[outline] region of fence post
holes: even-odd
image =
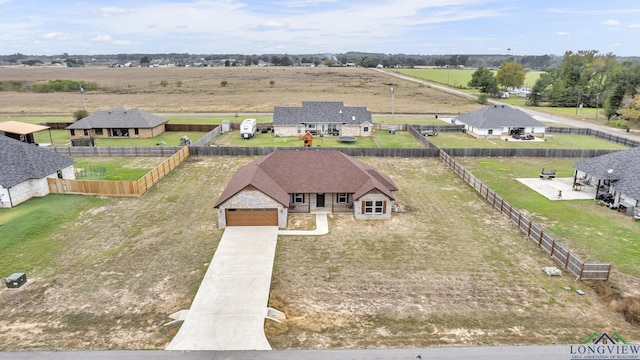
[[[552,239],[552,245],[550,255],[552,258],[555,250],[555,239]]]
[[[579,275],[579,279],[582,280],[583,280],[584,264],[586,263],[582,262],[580,271]]]
[[[566,268],[568,268],[569,259],[572,253],[569,251],[567,251],[566,258],[564,266]]]
[[[540,229],[539,241],[538,242],[539,247],[541,247],[542,239],[543,239],[543,235],[544,233],[542,229]]]
[[[532,220],[530,218],[529,220],[528,229],[527,233],[527,237],[530,237],[532,224]]]

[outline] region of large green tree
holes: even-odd
[[[637,128],[638,123],[640,123],[640,94],[633,97],[629,102],[626,108],[620,110],[621,116],[629,121],[633,125],[634,129]]]
[[[480,92],[487,94],[494,95],[498,93],[498,83],[492,71],[483,67],[479,67],[472,75],[472,79],[469,81],[468,86],[479,89]]]
[[[496,78],[499,84],[505,87],[519,87],[523,85],[526,76],[524,68],[521,64],[511,61],[503,61],[500,66],[496,74]]]

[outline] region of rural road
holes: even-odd
[[[506,359],[515,360],[543,359],[548,360],[571,360],[571,347],[567,345],[552,345],[550,346],[520,346],[425,348],[360,350],[356,349],[342,350],[283,350],[261,351],[116,351],[20,352],[10,352],[0,353],[1,359],[16,360],[47,359],[54,360],[73,360],[77,359],[96,360],[116,359],[121,360],[147,359],[170,360],[178,359],[195,360],[203,359],[224,360],[244,360],[248,359],[267,360],[372,360],[414,360],[418,359],[459,360],[465,359],[484,360]]]

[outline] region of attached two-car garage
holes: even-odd
[[[278,226],[278,208],[239,208],[237,209],[225,209],[226,226]]]

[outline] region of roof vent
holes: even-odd
[[[354,120],[355,122],[356,117],[354,116],[352,116],[352,120]]]

